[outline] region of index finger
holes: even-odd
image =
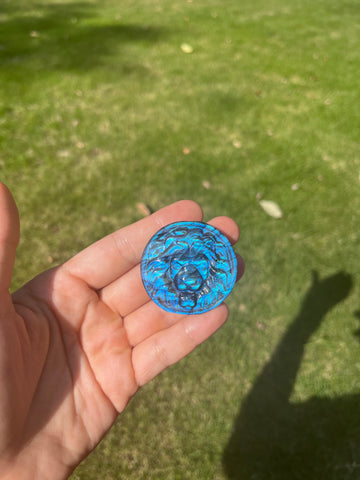
[[[82,279],[91,287],[95,289],[100,289],[112,282],[140,262],[143,250],[153,234],[165,225],[178,221],[202,221],[202,209],[195,201],[183,200],[170,205],[135,223],[121,229],[103,238],[76,255],[62,266],[72,275]]]

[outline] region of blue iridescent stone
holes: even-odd
[[[221,304],[231,291],[236,280],[237,264],[235,254],[228,239],[215,227],[201,222],[176,222],[162,228],[150,239],[144,251],[141,262],[141,274],[143,283],[147,292],[152,300],[166,311],[185,314],[199,314],[210,310]]]

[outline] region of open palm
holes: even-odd
[[[226,320],[228,313],[224,304],[206,314],[187,316],[165,312],[149,300],[141,281],[139,263],[143,249],[151,236],[164,225],[179,220],[202,220],[202,211],[196,203],[188,201],[177,202],[138,222],[113,233],[84,250],[64,264],[41,274],[11,296],[9,289],[19,235],[19,224],[16,206],[7,188],[0,183],[0,473],[0,478],[43,479],[66,478],[84,457],[96,446],[139,387],[145,384],[165,368],[183,357],[218,329]],[[238,228],[232,220],[226,217],[218,217],[210,223],[223,231],[233,243],[238,239]],[[240,258],[239,276],[244,269]]]

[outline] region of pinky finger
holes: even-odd
[[[177,362],[188,354],[209,337],[224,324],[228,316],[227,305],[223,304],[215,309],[200,315],[194,315],[186,316],[174,325],[155,334],[136,346],[133,350],[132,361],[136,380],[138,385],[142,386],[147,383],[169,366]]]

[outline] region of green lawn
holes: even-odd
[[[360,109],[360,9],[358,0],[251,0],[154,0],[122,1],[2,0],[0,7],[0,177],[12,190],[21,210],[22,234],[13,289],[39,272],[62,261],[100,237],[141,217],[136,202],[144,202],[153,210],[178,199],[191,198],[201,203],[207,220],[222,213],[234,217],[243,232],[237,249],[246,260],[247,271],[228,300],[231,312],[227,325],[185,360],[171,368],[139,392],[103,442],[74,473],[71,479],[187,480],[360,480],[360,394],[359,315]],[[274,200],[283,210],[283,218],[273,219],[262,210],[258,199]],[[193,51],[185,54],[181,45],[189,44]]]

